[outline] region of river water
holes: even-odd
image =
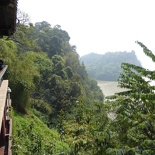
[[[118,82],[116,81],[97,81],[98,85],[101,89],[103,93],[105,96],[105,97],[110,96],[112,96],[116,93],[124,92],[125,91],[129,91],[127,89],[121,88],[118,86]]]

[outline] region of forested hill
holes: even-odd
[[[86,69],[92,78],[94,78],[98,80],[109,81],[117,81],[120,74],[122,72],[121,65],[122,62],[125,62],[139,66],[141,66],[141,64],[139,60],[137,58],[134,51],[130,52],[126,52],[127,51],[123,52],[108,52],[103,55],[94,53],[91,53],[87,55],[81,57],[80,60],[82,62],[83,62],[86,68]]]
[[[64,155],[68,151],[74,150],[74,146],[69,147],[70,144],[74,144],[74,139],[70,136],[71,142],[66,142],[61,138],[67,133],[66,128],[72,130],[74,126],[78,126],[78,121],[83,120],[81,115],[83,115],[81,110],[93,106],[95,106],[94,101],[99,103],[103,101],[103,95],[97,84],[97,82],[89,77],[85,69],[84,65],[80,64],[79,60],[79,56],[76,51],[76,47],[69,44],[70,36],[65,30],[62,30],[60,24],[53,27],[47,22],[45,21],[42,22],[38,22],[34,25],[30,23],[27,24],[20,22],[14,35],[8,38],[4,37],[0,39],[0,58],[9,66],[4,78],[9,80],[9,86],[12,91],[11,96],[13,108],[15,112],[13,116],[13,147],[12,145],[13,154],[23,155],[28,154],[38,155],[47,154],[62,154],[61,152],[65,152]],[[82,109],[77,110],[80,105]],[[74,129],[78,132],[78,128]]]

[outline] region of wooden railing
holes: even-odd
[[[11,142],[10,138],[12,135],[12,120],[9,116],[9,111],[11,106],[11,102],[10,95],[11,90],[8,86],[8,80],[3,80],[3,76],[7,68],[7,67],[8,66],[4,67],[2,71],[0,71],[0,83],[1,81],[0,90],[0,130],[0,155],[12,155],[11,146]]]
[[[0,72],[0,87],[3,79],[3,76],[6,71],[8,67],[6,64],[4,67]]]

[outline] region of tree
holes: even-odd
[[[5,40],[1,39],[0,42],[1,46],[0,47],[0,57],[3,59],[4,63],[8,65],[8,69],[5,75],[5,76],[9,81],[9,85],[12,90],[12,94],[11,92],[14,108],[22,112],[26,112],[26,110],[29,106],[29,97],[35,86],[34,83],[34,77],[35,77],[39,76],[36,68],[34,65],[32,55],[30,58],[28,53],[20,53],[19,55],[16,44],[12,41],[8,40]]]
[[[30,18],[28,14],[20,10],[18,10],[17,15],[17,19],[18,22],[17,25],[18,28],[19,24],[25,25],[29,25],[30,21]]]
[[[115,141],[117,138],[117,144],[113,145],[113,148],[109,148],[107,151],[107,154],[112,155],[118,154],[123,155],[123,154],[128,155],[142,154],[143,155],[151,155],[155,154],[155,149],[154,151],[155,143],[155,125],[154,121],[155,115],[154,116],[155,110],[155,97],[154,93],[155,87],[150,85],[151,81],[155,80],[155,71],[150,71],[144,68],[138,66],[132,65],[134,64],[122,63],[123,72],[120,76],[119,81],[120,86],[131,90],[128,93],[119,95],[116,100],[116,119],[112,122],[113,130],[113,134],[115,131]],[[143,49],[144,53],[148,56],[155,62],[155,57],[151,51],[145,46],[141,43],[137,42]]]
[[[71,154],[87,154],[104,155],[108,146],[109,146],[110,136],[108,132],[108,119],[105,111],[103,102],[95,102],[91,105],[90,106],[90,102],[85,100],[80,96],[77,101],[75,106],[70,114],[64,117],[62,122],[63,126],[60,131],[66,143],[72,148],[71,150]]]
[[[66,53],[71,51],[71,47],[69,43],[70,38],[67,32],[61,29],[61,26],[57,25],[55,27],[51,28],[51,26],[48,22],[44,21],[43,22],[39,22],[35,24],[35,28],[36,30],[35,32],[38,37],[37,44],[41,47],[42,51],[46,52],[49,56],[50,57],[51,57],[55,55],[60,55],[62,56],[66,54]]]

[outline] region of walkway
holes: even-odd
[[[3,68],[5,69],[0,72],[0,77],[1,79],[0,78],[1,83],[0,88],[0,155],[12,155],[11,146],[11,139],[10,141],[12,134],[12,118],[11,120],[9,116],[9,112],[11,105],[10,92],[10,88],[8,86],[8,80],[3,80],[3,81],[1,80],[4,73],[4,70],[6,70],[6,68]]]

